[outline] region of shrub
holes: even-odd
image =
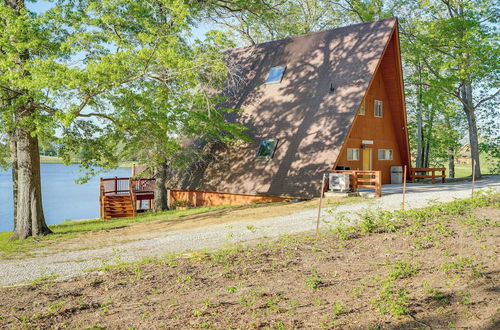
[[[310,288],[315,290],[319,288],[323,283],[316,269],[312,269],[311,271],[311,275],[306,279],[306,285]]]

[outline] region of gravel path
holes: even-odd
[[[190,229],[165,232],[153,234],[146,234],[131,242],[121,244],[114,247],[97,248],[88,250],[56,253],[48,256],[15,260],[0,260],[0,285],[7,285],[17,284],[33,280],[47,275],[57,274],[59,279],[72,277],[83,274],[86,270],[121,261],[131,261],[149,257],[160,257],[172,252],[181,252],[191,250],[216,248],[228,243],[253,240],[264,237],[270,237],[307,231],[315,229],[315,223],[317,215],[317,209],[311,209],[284,216],[276,217],[255,221],[240,221],[236,218],[234,223],[222,225],[214,225]],[[407,199],[406,208],[417,208],[424,207],[435,201],[444,202],[459,198],[469,197],[471,193],[471,182],[460,182],[434,185],[426,184],[409,184],[407,188]],[[372,209],[394,210],[400,208],[402,197],[402,187],[398,185],[385,185],[383,189],[383,197],[359,203],[342,205],[338,207],[330,214],[323,212],[322,221],[322,227],[339,212],[350,214],[352,218],[356,212]],[[500,191],[500,176],[491,176],[476,183],[477,189],[488,187]]]

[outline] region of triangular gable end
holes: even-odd
[[[346,166],[352,169],[369,169],[382,171],[383,184],[391,183],[390,170],[392,166],[406,166],[409,171],[410,161],[405,102],[402,73],[397,21],[394,28],[369,84],[362,102],[359,104],[357,113],[353,120],[339,156],[336,160],[333,167]],[[380,114],[380,103],[382,109]]]

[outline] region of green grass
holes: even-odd
[[[55,156],[40,156],[40,161],[41,163],[56,164],[62,164],[63,162],[64,161],[60,158]]]
[[[44,164],[62,164],[64,163],[62,158],[54,156],[40,156],[40,162]],[[119,162],[119,167],[132,167],[132,165],[136,163],[132,161],[121,161],[123,162]],[[75,159],[70,162],[73,164],[78,164],[79,162],[80,161]]]
[[[28,253],[34,249],[48,245],[56,240],[72,238],[82,234],[125,227],[135,223],[159,220],[174,220],[185,216],[233,207],[235,206],[217,206],[215,207],[201,207],[184,210],[173,210],[157,213],[149,213],[129,218],[121,218],[106,220],[96,219],[76,221],[66,220],[58,225],[50,225],[49,227],[54,233],[50,235],[22,240],[10,241],[9,239],[13,232],[0,232],[0,254]]]
[[[472,175],[472,165],[470,164],[455,164],[455,178],[460,178],[471,177]],[[482,175],[491,173],[490,167],[490,163],[486,156],[484,155],[480,155],[480,161],[481,171]],[[446,171],[446,175],[449,176],[449,169],[448,164],[445,164]]]

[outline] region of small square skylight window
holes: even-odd
[[[264,140],[260,142],[259,149],[258,149],[256,157],[259,159],[270,159],[273,157],[276,147],[278,140],[274,139],[269,139],[271,140]]]
[[[281,66],[279,67],[275,67],[271,68],[267,77],[265,81],[266,84],[276,83],[280,83],[284,74],[286,67],[287,66]]]

